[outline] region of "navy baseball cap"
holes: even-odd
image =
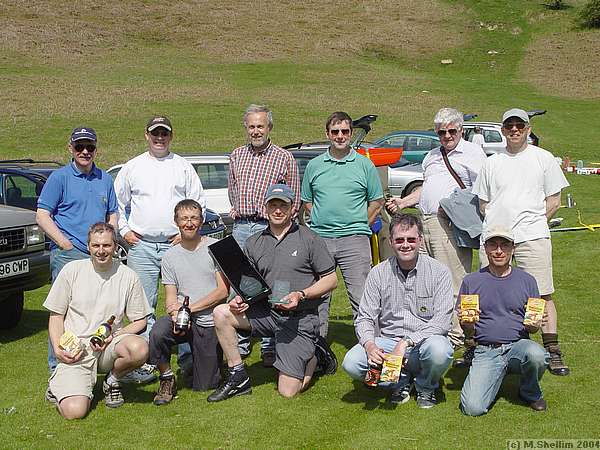
[[[279,199],[284,201],[288,203],[292,203],[295,197],[293,190],[288,186],[284,184],[272,184],[267,190],[265,196],[265,203],[266,203],[273,199]]]
[[[96,133],[94,129],[85,127],[79,127],[74,129],[71,135],[70,144],[80,140],[89,140],[95,142],[97,141]]]
[[[146,127],[146,132],[150,132],[157,128],[161,127],[164,128],[170,132],[172,132],[172,126],[170,121],[167,117],[161,116],[155,116],[149,120]]]

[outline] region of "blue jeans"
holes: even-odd
[[[499,390],[506,373],[521,374],[519,392],[521,397],[524,401],[531,402],[541,399],[543,395],[539,383],[549,362],[549,355],[542,346],[529,339],[521,339],[521,340],[495,348],[490,346],[478,345],[475,350],[475,356],[461,392],[461,409],[468,416],[478,416],[487,413]]]
[[[127,258],[128,267],[134,270],[139,277],[150,307],[153,313],[148,318],[146,331],[141,335],[148,341],[149,334],[152,327],[156,320],[155,311],[158,299],[158,284],[160,273],[162,259],[166,251],[171,247],[171,243],[153,243],[141,240],[130,248]]]
[[[324,238],[328,250],[335,262],[336,266],[339,266],[346,288],[352,310],[353,320],[357,317],[359,305],[364,289],[367,276],[371,268],[371,249],[369,236],[365,235],[353,235],[337,238]],[[323,338],[327,337],[328,332],[329,310],[331,298],[331,293],[326,298],[319,306],[320,334]]]
[[[401,374],[399,381],[394,384],[382,383],[382,387],[388,387],[399,389],[410,384],[414,377],[417,392],[428,393],[433,392],[438,388],[440,379],[450,365],[453,355],[453,349],[447,337],[439,335],[432,335],[417,345],[408,349],[405,355],[407,363]],[[362,345],[357,344],[347,352],[342,363],[342,367],[352,379],[363,381],[369,368],[366,352]],[[392,352],[398,341],[389,338],[377,337],[374,342],[387,353]]]
[[[77,260],[87,259],[91,256],[87,253],[83,252],[75,247],[69,250],[64,250],[58,247],[55,248],[50,251],[50,268],[53,282],[55,281],[63,267],[69,262]],[[48,339],[48,354],[47,359],[49,372],[52,373],[57,366],[57,362],[50,339]]]
[[[244,250],[246,241],[252,235],[262,231],[267,228],[268,224],[267,220],[254,221],[247,219],[236,219],[233,224],[232,235],[240,247]],[[238,333],[238,347],[241,355],[248,355],[250,352],[250,334],[243,331]],[[271,353],[275,352],[275,346],[274,339],[269,337],[263,337],[261,340],[261,353]]]

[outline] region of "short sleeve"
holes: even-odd
[[[551,154],[550,154],[547,160],[544,175],[544,188],[545,198],[559,193],[563,189],[569,186],[569,184],[565,176],[558,163]]]
[[[61,171],[54,171],[49,177],[44,185],[37,204],[38,208],[47,210],[51,213],[55,213],[61,201],[63,189],[63,179]]]
[[[134,271],[131,275],[131,287],[126,303],[125,314],[130,321],[134,321],[142,319],[153,313],[149,305],[139,277]]]
[[[161,276],[163,285],[177,285],[177,281],[174,267],[172,263],[172,253],[168,251],[164,256],[161,263]]]
[[[367,198],[368,202],[384,198],[383,197],[383,190],[380,178],[376,168],[371,161],[367,161]]]
[[[68,309],[71,299],[72,271],[71,269],[72,265],[66,264],[60,272],[53,283],[46,299],[43,305],[45,308],[54,313],[65,315]]]
[[[321,276],[327,275],[328,274],[335,270],[335,264],[333,258],[329,252],[326,244],[324,240],[314,232],[307,231],[312,234],[311,245],[311,256],[312,254],[311,262],[313,270]]]
[[[302,181],[301,190],[301,200],[305,202],[310,202],[312,204],[313,200],[312,179],[314,170],[314,163],[317,159],[312,159],[308,164],[305,169]]]

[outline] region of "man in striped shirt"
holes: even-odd
[[[273,126],[272,113],[267,106],[250,104],[244,113],[243,122],[247,135],[247,144],[233,150],[230,156],[228,183],[228,194],[232,208],[229,216],[234,220],[232,235],[244,250],[246,239],[253,234],[264,230],[268,224],[264,201],[266,190],[273,184],[286,184],[293,190],[295,197],[292,207],[296,212],[300,204],[300,184],[297,164],[292,154],[271,142],[269,136]],[[274,347],[271,338],[263,338],[261,345],[263,364],[267,367],[272,367],[275,360]],[[240,335],[240,352],[245,358],[250,351],[248,338]]]
[[[430,408],[436,405],[435,392],[439,385],[439,380],[452,361],[453,349],[447,336],[451,326],[451,319],[454,303],[452,280],[449,269],[438,261],[418,251],[423,239],[423,225],[418,217],[408,214],[400,214],[393,217],[390,226],[390,242],[395,255],[370,270],[355,322],[355,329],[359,342],[344,357],[343,368],[353,379],[363,380],[370,366],[380,366],[389,354],[404,358],[402,371],[398,383],[392,385],[391,402],[401,404],[408,402],[414,379],[417,396],[417,405],[421,408]]]

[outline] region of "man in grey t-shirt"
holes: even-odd
[[[192,349],[193,373],[192,389],[197,390],[205,390],[216,387],[219,383],[222,354],[214,328],[212,309],[228,297],[228,284],[208,253],[208,246],[216,240],[198,234],[203,218],[201,205],[193,200],[187,199],[179,202],[175,208],[175,220],[181,235],[181,242],[166,252],[161,263],[162,281],[165,286],[167,316],[161,317],[155,324],[150,333],[150,363],[156,365],[160,372],[160,388],[154,399],[154,404],[161,405],[169,403],[176,394],[176,382],[170,363],[171,348],[178,343],[189,342]],[[175,333],[174,324],[183,299],[189,296],[189,305],[192,315],[191,325],[187,331]]]

